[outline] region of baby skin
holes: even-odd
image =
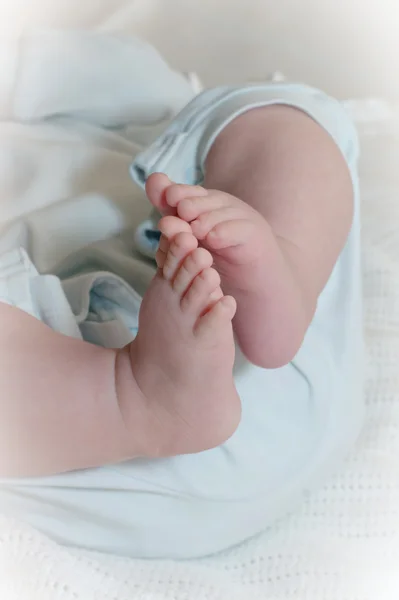
[[[220,275],[211,267],[213,260],[211,254],[205,249],[197,247],[198,243],[183,221],[175,218],[174,230],[170,243],[164,237],[158,256],[158,271],[143,299],[139,317],[139,333],[129,348],[131,369],[148,414],[147,425],[147,455],[162,456],[196,452],[220,444],[232,435],[239,423],[241,411],[240,401],[234,386],[232,374],[235,352],[232,327],[232,321],[236,308],[236,301],[230,296],[225,296],[220,287]]]
[[[162,235],[156,259],[159,267],[164,266],[166,246],[183,227],[182,220],[186,226],[183,230],[194,235],[202,247],[211,253],[215,268],[220,275],[222,290],[236,299],[238,307],[234,327],[239,344],[250,361],[270,369],[287,363],[292,357],[289,353],[291,348],[298,349],[306,328],[307,308],[296,280],[292,275],[289,265],[266,219],[254,208],[230,194],[216,190],[208,190],[199,186],[180,185],[174,184],[163,174],[153,174],[147,182],[147,193],[150,200],[165,216],[160,220],[159,227]],[[264,361],[254,359],[251,352],[257,340],[251,335],[253,329],[262,332],[262,346],[268,345],[269,351],[265,348]],[[288,313],[292,316],[286,328],[281,326]]]

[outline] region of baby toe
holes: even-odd
[[[147,196],[153,206],[154,206],[163,214],[170,212],[170,207],[167,205],[165,197],[165,192],[168,187],[170,187],[171,183],[170,179],[163,173],[154,173],[148,177],[145,188]]]
[[[220,276],[216,270],[208,267],[196,276],[193,280],[185,295],[183,297],[181,303],[182,310],[191,314],[196,319],[202,315],[208,308],[211,302],[211,296],[220,285]]]
[[[172,280],[175,276],[179,268],[186,256],[192,252],[197,247],[198,243],[197,239],[190,233],[185,232],[181,232],[174,237],[170,243],[168,251],[167,251],[163,266],[163,275],[166,280]]]
[[[155,258],[157,266],[159,269],[163,269],[165,262],[167,254],[169,250],[170,243],[166,236],[162,235],[161,236],[157,252],[156,253]]]
[[[186,292],[196,276],[205,269],[212,267],[213,259],[210,253],[206,250],[202,248],[197,248],[187,256],[176,273],[173,283],[173,288],[177,293],[182,295]]]
[[[202,315],[198,321],[194,332],[199,336],[212,339],[217,339],[217,337],[222,332],[226,331],[226,327],[232,327],[231,323],[236,311],[236,302],[234,298],[230,296],[222,296],[206,313]]]
[[[183,220],[176,216],[164,216],[159,222],[158,227],[161,232],[164,236],[170,240],[175,237],[178,233],[182,233],[184,232],[188,233],[192,233],[190,225]]]
[[[207,190],[200,186],[194,186],[182,184],[173,184],[166,190],[165,195],[166,201],[169,206],[175,209],[183,199],[188,198],[200,196],[205,196],[208,194]]]

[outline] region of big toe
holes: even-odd
[[[192,237],[191,227],[187,223],[175,216],[166,216],[161,219],[158,226],[162,234],[160,240],[158,249],[156,255],[157,266],[162,269],[165,265],[171,243],[179,234],[185,233],[191,237]],[[188,250],[193,249],[198,245],[194,244],[191,239]],[[183,237],[178,239],[182,242],[182,248],[186,247]],[[187,241],[190,238],[186,237]],[[180,248],[179,249],[179,256],[180,254]],[[180,246],[180,242],[177,243]]]
[[[153,206],[157,208],[163,215],[172,214],[176,214],[176,210],[167,204],[166,191],[172,184],[171,180],[164,173],[153,173],[148,178],[146,182],[145,189],[148,198]]]

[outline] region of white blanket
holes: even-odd
[[[364,229],[365,324],[369,355],[367,390],[367,419],[362,437],[345,466],[325,488],[308,499],[301,511],[247,544],[217,557],[184,563],[133,561],[63,548],[20,523],[0,518],[0,598],[6,600],[244,600],[252,599],[381,600],[397,598],[399,587],[398,563],[399,559],[399,384],[397,365],[399,354],[399,162],[399,110],[377,102],[351,102],[349,108],[357,118],[363,153],[361,165]],[[159,102],[151,107],[145,102],[136,103],[137,113],[130,112],[133,91],[131,76],[117,78],[118,94],[107,96],[108,103],[84,103],[72,92],[65,107],[67,82],[71,93],[71,81],[61,77],[54,87],[54,77],[37,78],[26,55],[17,62],[8,54],[9,65],[13,64],[26,87],[11,86],[10,72],[2,73],[0,170],[1,218],[4,227],[17,217],[33,210],[29,230],[9,229],[11,238],[52,234],[60,257],[70,250],[65,241],[77,248],[81,242],[78,223],[72,223],[67,240],[60,238],[60,224],[52,225],[50,205],[55,202],[70,203],[84,196],[101,198],[105,216],[111,197],[118,207],[120,219],[111,222],[112,233],[141,215],[146,208],[132,202],[132,187],[127,175],[129,159],[149,131],[127,127],[145,107],[147,122],[154,124],[176,108],[190,92],[179,75],[174,75],[176,87],[160,88]],[[93,227],[92,235],[97,239],[107,233]],[[104,130],[103,125],[122,126],[117,130]],[[106,88],[95,88],[98,101]],[[53,114],[52,122],[35,120]],[[15,100],[19,89],[25,90],[17,104]],[[108,72],[114,76],[117,63]],[[93,56],[92,73],[98,59]],[[35,245],[32,241],[30,250],[35,255]],[[40,252],[35,258],[40,264]]]

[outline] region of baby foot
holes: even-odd
[[[159,226],[165,238],[169,238],[174,234],[176,223],[172,215],[176,215],[190,225],[191,230],[202,246],[211,252],[217,269],[221,276],[224,290],[233,295],[244,288],[247,290],[257,284],[264,271],[267,251],[267,241],[270,237],[270,227],[261,214],[239,199],[226,193],[197,186],[172,184],[164,174],[154,174],[149,179],[147,185],[147,193],[151,202],[166,216],[160,222]]]
[[[234,358],[234,345],[231,321],[236,309],[235,300],[222,294],[218,272],[212,268],[212,255],[203,248],[197,248],[197,241],[184,222],[174,217],[173,232],[169,241],[163,236],[157,258],[158,271],[143,299],[139,319],[139,332],[131,347],[131,363],[136,382],[150,409],[151,438],[148,442],[151,456],[167,456],[201,451],[221,444],[234,433],[240,419],[240,401],[234,386],[232,374]]]
[[[197,186],[175,185],[164,174],[154,174],[148,179],[146,190],[150,200],[164,216],[158,224],[164,239],[173,237],[178,221],[183,220],[189,225],[194,236],[198,239],[201,246],[211,252],[217,271],[220,275],[223,292],[234,297],[237,303],[237,310],[234,319],[234,333],[243,353],[250,362],[264,368],[279,368],[292,360],[302,343],[313,314],[285,255],[284,240],[277,237],[264,217],[252,207],[230,194]]]

